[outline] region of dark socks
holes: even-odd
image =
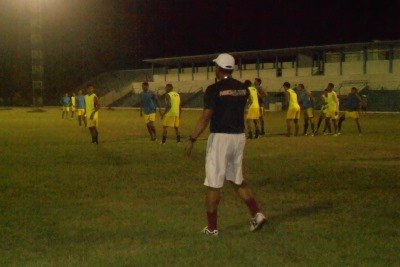
[[[216,230],[217,228],[217,212],[211,212],[213,213],[207,212],[208,229],[211,231]]]
[[[260,210],[255,200],[253,199],[255,198],[249,198],[249,199],[245,201],[245,202],[249,209],[250,213],[252,217],[256,217],[255,216]]]

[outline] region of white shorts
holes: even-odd
[[[206,173],[206,177],[204,183],[205,186],[215,188],[219,188],[223,187],[225,179],[231,181],[237,185],[241,185],[244,179],[242,169],[243,154],[246,138],[244,133],[238,134],[212,133],[208,138],[205,169]]]

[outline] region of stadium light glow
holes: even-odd
[[[31,64],[32,92],[32,106],[43,106],[44,73],[43,54],[42,22],[43,8],[43,0],[29,0],[30,6],[30,22],[31,56]]]

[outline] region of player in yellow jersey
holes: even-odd
[[[327,109],[327,89],[324,89],[322,96],[321,94],[321,99],[322,103],[321,106],[321,110],[318,121],[316,130],[314,131],[314,135],[317,135],[321,124],[324,119],[325,121]],[[329,133],[331,133],[331,128],[325,127],[324,128],[325,130],[328,129]]]
[[[299,121],[300,115],[300,107],[298,103],[297,96],[296,92],[292,89],[290,87],[290,83],[286,81],[283,85],[285,92],[285,97],[287,108],[288,106],[287,114],[286,118],[287,130],[286,136],[290,137],[291,133],[291,124],[293,120],[295,127],[295,136],[298,136],[299,128],[298,119]]]
[[[87,88],[87,94],[85,97],[85,113],[87,120],[87,125],[89,129],[92,139],[92,143],[97,144],[98,144],[98,118],[99,104],[97,96],[94,93],[94,86],[90,83]]]
[[[255,86],[258,92],[258,97],[260,109],[260,115],[259,119],[260,127],[260,135],[263,136],[265,135],[265,131],[264,114],[265,116],[264,105],[265,101],[268,94],[262,87],[261,85],[262,81],[260,78],[255,78],[254,83],[254,88]]]
[[[258,94],[257,89],[253,86],[249,80],[245,80],[244,84],[248,89],[250,93],[247,104],[247,110],[246,121],[248,133],[248,139],[253,139],[253,135],[252,128],[251,124],[253,123],[255,132],[254,138],[258,138],[260,133],[258,125],[258,121],[260,117],[260,108],[258,98]]]
[[[72,93],[71,98],[71,105],[70,109],[71,113],[71,118],[75,117],[74,116],[75,111],[76,113],[76,100],[75,93]]]
[[[337,123],[339,111],[339,101],[336,92],[333,91],[334,85],[333,83],[329,83],[327,87],[327,94],[326,98],[327,104],[327,108],[325,122],[324,133],[326,129],[326,128],[330,128],[330,121],[332,120],[334,127],[334,136],[337,136],[338,127]]]
[[[162,144],[165,144],[167,136],[167,128],[172,126],[175,130],[176,135],[176,139],[179,144],[180,140],[180,136],[179,129],[181,109],[180,96],[177,92],[173,91],[173,87],[172,84],[167,84],[165,88],[166,92],[166,108],[163,114],[163,131]]]

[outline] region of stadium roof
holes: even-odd
[[[311,46],[288,48],[276,49],[260,50],[236,52],[228,52],[237,58],[253,60],[258,58],[266,60],[270,59],[274,59],[277,57],[293,57],[299,54],[312,55],[329,52],[337,52],[344,51],[342,52],[359,51],[365,49],[387,49],[391,45],[400,45],[400,40],[393,41],[376,41],[364,43],[358,43],[338,44],[318,46]],[[217,57],[219,53],[215,53],[213,54],[187,56],[182,56],[162,58],[148,59],[143,60],[144,62],[166,66],[176,66],[180,64],[184,65],[195,64],[204,64],[208,62],[212,62],[213,59]]]

